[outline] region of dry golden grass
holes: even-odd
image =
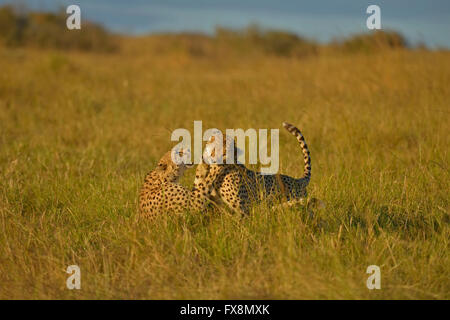
[[[132,298],[164,299],[259,298],[282,299],[387,299],[414,298],[449,299],[449,148],[450,54],[446,52],[387,50],[371,54],[349,54],[328,52],[304,58],[283,58],[260,54],[234,55],[217,50],[212,54],[195,54],[182,48],[167,47],[164,37],[123,39],[120,52],[109,54],[66,52],[0,47],[0,299],[87,299]],[[170,132],[180,126],[192,130],[194,120],[203,120],[204,128],[280,128],[283,121],[289,121],[301,129],[311,150],[312,180],[309,189],[310,195],[324,200],[328,205],[312,218],[300,208],[276,211],[260,207],[244,219],[215,212],[163,218],[154,223],[136,221],[137,193],[146,172],[153,168],[159,157],[171,147]],[[280,129],[281,172],[299,176],[302,172],[302,159],[295,138]],[[67,265],[80,265],[82,275],[82,290],[71,290],[65,288]],[[366,289],[366,267],[372,264],[381,266],[382,290]],[[182,181],[187,186],[193,183],[192,169]]]

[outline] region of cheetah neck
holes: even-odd
[[[169,179],[165,178],[161,178],[161,177],[157,172],[153,171],[150,171],[146,176],[144,180],[144,184],[143,188],[146,189],[151,189],[160,188],[161,185],[167,183],[176,183],[178,179],[175,179],[175,181],[170,181]]]

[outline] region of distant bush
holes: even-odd
[[[337,45],[345,51],[352,52],[370,52],[382,49],[407,48],[407,42],[404,37],[400,34],[396,32],[392,31],[378,31],[368,34],[356,35],[337,43]]]
[[[159,48],[165,52],[184,52],[195,58],[212,57],[216,58],[221,55],[229,55],[248,56],[261,54],[274,56],[298,58],[316,55],[327,52],[332,54],[342,51],[346,53],[359,52],[366,53],[399,48],[408,48],[407,42],[402,35],[393,31],[378,31],[370,33],[357,35],[347,38],[337,40],[329,44],[320,44],[290,32],[278,30],[264,29],[256,25],[251,25],[242,29],[232,29],[221,27],[217,27],[213,36],[197,33],[159,34]]]
[[[83,21],[82,30],[68,30],[66,26],[67,15],[62,11],[58,13],[25,13],[19,14],[10,6],[0,7],[0,40],[9,46],[21,46],[28,45],[47,48],[68,49],[73,49],[89,51],[114,51],[117,46],[111,35],[99,25],[92,23]]]
[[[220,42],[239,49],[248,49],[249,47],[263,52],[269,54],[288,57],[295,56],[303,56],[317,53],[318,46],[315,42],[305,39],[293,33],[277,30],[264,30],[254,24],[244,29],[236,31],[219,27],[216,30],[216,39]]]
[[[291,32],[276,30],[265,29],[254,24],[245,28],[236,30],[221,27],[217,27],[214,36],[197,33],[183,33],[152,35],[153,39],[157,39],[156,45],[158,52],[183,52],[195,58],[202,58],[206,57],[215,58],[225,55],[249,56],[261,54],[285,57],[302,57],[314,55],[327,51],[336,52],[342,51],[346,53],[353,52],[373,52],[386,49],[407,48],[408,44],[402,35],[393,31],[377,31],[353,36],[335,41],[327,45],[322,45]],[[83,21],[81,30],[68,30],[66,26],[67,14],[62,10],[57,13],[49,13],[35,12],[19,13],[11,6],[0,7],[0,41],[9,46],[34,46],[44,48],[59,48],[57,49],[109,52],[118,49],[118,41],[117,37],[109,33],[102,27],[94,23]]]
[[[15,45],[20,44],[23,40],[23,34],[27,23],[27,19],[21,16],[16,14],[11,7],[7,6],[3,7],[0,7],[0,39],[4,42],[9,45]]]

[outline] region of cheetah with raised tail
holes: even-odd
[[[217,202],[223,202],[234,211],[242,213],[248,213],[252,204],[258,203],[264,201],[268,201],[273,204],[277,202],[288,206],[298,203],[304,204],[304,200],[307,196],[307,187],[310,181],[311,175],[311,162],[310,153],[304,138],[299,129],[288,123],[284,122],[283,127],[289,132],[296,137],[300,145],[302,151],[304,163],[304,170],[303,174],[300,178],[296,178],[281,174],[269,175],[264,175],[246,168],[243,164],[236,163],[236,157],[237,149],[232,142],[231,147],[233,149],[227,152],[230,147],[229,142],[225,136],[223,140],[223,152],[222,159],[224,159],[231,153],[235,159],[234,163],[228,163],[220,164],[214,163],[210,164],[210,169],[217,171],[217,167],[223,167],[223,171],[218,176],[214,184],[214,190],[211,197]],[[214,135],[208,142],[207,146],[216,143]],[[199,183],[201,178],[196,178],[196,183]]]
[[[168,151],[159,161],[156,168],[147,174],[140,192],[139,199],[139,211],[141,217],[152,218],[159,214],[166,213],[183,213],[187,211],[201,211],[205,210],[210,201],[209,198],[213,189],[213,183],[221,169],[217,167],[215,168],[206,168],[204,164],[200,164],[196,171],[196,179],[193,189],[189,190],[177,183],[179,179],[183,174],[185,170],[191,166],[183,163],[177,164],[172,161],[172,151]],[[180,156],[182,155],[182,151],[180,151]]]

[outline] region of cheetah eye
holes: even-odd
[[[158,163],[158,168],[161,169],[166,169],[167,167],[167,165],[165,164],[160,163],[159,165]]]

